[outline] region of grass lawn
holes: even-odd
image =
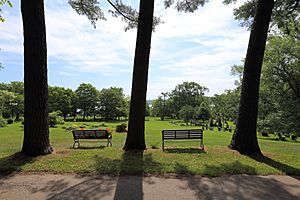
[[[194,174],[212,176],[218,176],[228,174],[238,174],[242,173],[251,174],[289,174],[300,175],[300,142],[287,140],[286,142],[274,140],[273,136],[267,137],[259,137],[259,143],[264,156],[256,157],[243,156],[236,152],[228,149],[227,146],[230,142],[232,134],[228,132],[211,131],[204,131],[204,137],[205,151],[203,152],[198,149],[199,141],[188,140],[180,141],[165,141],[166,151],[161,151],[161,129],[178,129],[197,128],[193,126],[181,126],[170,123],[171,121],[161,121],[155,118],[150,118],[146,123],[146,136],[147,150],[142,153],[138,152],[125,153],[122,148],[125,141],[126,133],[113,133],[113,147],[106,148],[106,139],[99,146],[99,141],[82,141],[80,149],[72,149],[73,142],[72,133],[61,128],[72,125],[82,126],[83,122],[68,122],[64,125],[50,129],[50,138],[51,144],[55,151],[52,154],[35,158],[23,157],[17,154],[21,149],[23,137],[23,131],[20,123],[15,123],[4,128],[0,128],[0,172],[39,172],[62,173],[92,173],[111,174],[115,175],[122,174],[135,174],[139,173],[162,174],[170,173],[185,174]],[[121,124],[121,122],[112,122],[110,123],[104,123],[110,128],[115,129],[116,125]],[[103,124],[98,122],[85,122],[86,126]]]

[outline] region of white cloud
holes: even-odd
[[[60,74],[59,75],[72,77],[77,76],[79,75],[77,74],[66,72],[62,71],[58,73]]]
[[[239,62],[245,56],[249,33],[234,21],[232,11],[234,5],[224,6],[220,1],[210,1],[202,8],[193,13],[178,13],[173,9],[164,10],[162,1],[156,1],[155,16],[161,15],[165,23],[158,26],[153,34],[152,41],[148,91],[148,98],[155,98],[162,92],[171,91],[176,85],[185,81],[194,81],[206,86],[210,89],[210,95],[221,92],[228,88],[234,87],[234,78],[229,75],[231,65]],[[75,76],[80,73],[80,76],[85,76],[85,72],[97,75],[108,76],[112,79],[122,79],[122,85],[115,85],[124,88],[124,91],[130,91],[132,67],[133,63],[136,37],[136,29],[124,33],[123,29],[125,24],[120,20],[107,15],[107,21],[99,21],[95,30],[85,16],[80,16],[66,4],[66,1],[58,0],[46,0],[46,17],[49,72],[54,65],[61,65],[59,74],[63,76]],[[0,28],[0,42],[1,52],[16,54],[22,57],[23,52],[22,23],[19,10],[15,9],[18,13],[9,13],[5,16],[7,20]],[[80,77],[85,81],[89,78]],[[16,7],[20,3],[16,1]],[[137,2],[128,0],[130,2]]]

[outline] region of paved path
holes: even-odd
[[[7,176],[0,175],[0,200],[11,199],[24,199],[28,200],[32,199],[36,200],[43,199],[59,200],[66,199],[101,199],[130,200],[139,200],[143,199],[156,200],[209,199],[235,199],[240,200],[244,199],[283,200],[300,200],[300,177],[282,176],[274,176],[276,175],[264,176],[236,175],[211,178],[195,176],[177,176],[173,175],[163,176],[124,176],[116,177],[103,175],[99,176],[60,175],[47,174],[16,174]]]

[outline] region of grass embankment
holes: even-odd
[[[165,145],[167,149],[163,152],[161,149],[161,129],[177,129],[198,128],[193,126],[182,126],[173,124],[168,121],[161,121],[157,119],[151,118],[146,123],[146,141],[148,150],[141,153],[136,152],[130,153],[125,153],[122,149],[125,140],[126,134],[113,132],[113,147],[106,148],[106,141],[103,139],[99,148],[99,141],[93,142],[91,141],[81,142],[81,149],[72,149],[73,142],[72,133],[61,128],[70,125],[82,125],[82,122],[74,123],[69,122],[62,126],[50,129],[50,136],[51,144],[55,151],[50,155],[42,156],[35,158],[25,158],[16,154],[21,149],[23,137],[23,131],[19,122],[0,129],[0,172],[12,172],[16,171],[25,172],[75,173],[129,174],[148,173],[158,174],[173,173],[195,174],[213,176],[217,176],[227,174],[238,174],[242,173],[251,174],[291,174],[300,175],[300,143],[296,141],[277,141],[270,137],[259,137],[259,143],[265,157],[250,157],[241,155],[235,151],[229,150],[227,147],[230,141],[232,134],[228,132],[210,131],[204,131],[204,136],[205,152],[198,151],[199,142],[190,140],[180,141],[167,141]],[[114,129],[119,122],[105,123],[108,127]],[[98,122],[84,122],[91,126],[97,124],[103,124]]]

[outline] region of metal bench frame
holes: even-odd
[[[112,141],[111,143],[112,137],[112,135],[107,132],[109,131],[105,130],[73,130],[72,133],[73,133],[73,137],[74,141],[73,148],[74,148],[77,146],[78,149],[80,145],[79,140],[85,140],[92,139],[96,140],[101,139],[107,139],[107,147],[112,146]]]
[[[204,150],[203,135],[203,130],[201,129],[192,129],[190,130],[162,130],[162,148],[164,151],[164,141],[167,140],[178,140],[195,139],[199,139],[200,141],[200,149]]]

